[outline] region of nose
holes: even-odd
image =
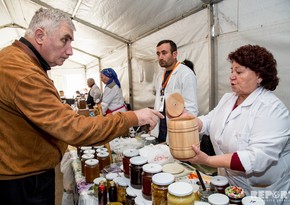
[[[73,49],[71,45],[72,44],[69,44],[66,50],[66,54],[70,56],[73,55]]]

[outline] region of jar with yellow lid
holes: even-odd
[[[193,192],[193,188],[189,183],[183,182],[176,182],[169,185],[168,190],[167,198],[168,202],[167,205],[192,205],[194,201],[195,197]]]
[[[162,205],[167,204],[167,200],[168,186],[174,182],[174,177],[172,174],[168,173],[157,173],[159,174],[155,174],[152,178],[152,183],[151,187],[152,193],[152,205]]]

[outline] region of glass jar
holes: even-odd
[[[146,134],[142,134],[140,135],[143,146],[145,146],[146,138],[151,136],[149,135],[151,134],[144,133]]]
[[[107,185],[107,189],[111,188],[110,187],[110,185],[111,181],[112,181],[119,176],[118,175],[117,173],[113,173],[111,172],[106,175]]]
[[[243,198],[242,201],[242,205],[265,205],[265,201],[261,198],[256,196],[247,196]]]
[[[93,154],[94,156],[94,158],[96,158],[95,151],[94,149],[87,149],[89,150],[85,150],[84,149],[83,154]]]
[[[216,188],[217,192],[223,194],[225,194],[225,190],[229,185],[228,179],[226,177],[222,176],[213,176],[211,179],[210,183],[210,187],[213,189]]]
[[[95,197],[98,197],[98,189],[100,182],[104,182],[105,186],[106,184],[107,183],[105,178],[101,177],[97,177],[99,178],[94,179],[93,184],[94,182],[94,188],[93,186],[94,192]]]
[[[97,148],[96,151],[98,153],[104,152],[108,152],[108,149],[104,147],[99,147],[101,148]]]
[[[99,161],[100,170],[103,170],[106,166],[110,165],[110,160],[109,153],[107,152],[100,152],[98,153],[97,154],[97,158]]]
[[[167,204],[167,200],[168,186],[174,182],[174,177],[172,174],[168,173],[157,173],[159,174],[155,174],[152,178],[152,183],[151,187],[152,193],[152,205],[162,205]]]
[[[99,177],[100,175],[99,165],[99,161],[96,159],[89,159],[85,161],[85,178],[87,183],[93,183],[93,181],[94,179]]]
[[[208,197],[212,194],[217,193],[217,192],[216,188],[213,188],[213,189],[207,186],[205,190],[204,191],[200,185],[199,189],[198,194],[200,201],[207,202],[208,202]]]
[[[228,205],[229,203],[229,199],[226,195],[219,193],[214,193],[216,194],[211,194],[208,198],[208,202],[212,205]]]
[[[193,188],[189,183],[183,182],[177,182],[170,184],[168,187],[168,191],[167,198],[168,202],[167,205],[192,205],[194,202],[195,197],[193,192]]]
[[[235,204],[242,205],[242,200],[245,196],[245,192],[244,191],[241,187],[234,186],[230,186],[225,189],[225,194],[229,197],[230,201],[230,204]]]
[[[98,205],[107,205],[107,192],[105,184],[101,182],[99,185],[98,192]]]
[[[146,205],[142,198],[139,196],[138,195],[135,199],[135,205]]]
[[[86,150],[90,150],[93,148],[90,146],[82,146],[78,147],[79,149],[78,148],[79,153],[78,154],[80,155],[78,155],[80,159],[81,157],[84,153],[82,153]]]
[[[156,143],[156,138],[152,136],[148,136],[150,137],[146,137],[145,140],[145,146],[152,144],[155,145]]]
[[[152,177],[153,175],[161,172],[162,170],[162,166],[158,164],[148,163],[150,164],[147,164],[143,165],[142,170],[143,168],[142,179],[142,194],[144,198],[148,200],[152,200],[151,186],[152,182]]]
[[[117,188],[114,181],[110,181],[110,186],[108,190],[109,200],[111,202],[117,202]]]
[[[132,188],[128,187],[126,189],[126,203],[127,201],[126,205],[135,205],[135,198],[138,196],[133,192]]]
[[[130,166],[129,164],[130,170],[130,183],[133,188],[140,189],[142,188],[142,176],[143,168],[142,170],[143,165],[147,164],[147,158],[140,156],[135,156],[137,157],[132,157],[130,160]]]
[[[114,180],[117,185],[117,201],[123,203],[121,204],[126,204],[126,190],[128,186],[124,179],[122,177],[118,177],[114,179]]]
[[[131,158],[139,155],[139,151],[136,149],[127,149],[123,151],[123,160],[122,158],[123,166],[124,176],[127,178],[129,178],[129,170],[130,160]]]
[[[81,167],[82,175],[85,176],[85,161],[89,159],[93,159],[94,157],[94,155],[90,154],[83,154],[81,157]]]

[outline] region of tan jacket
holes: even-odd
[[[0,179],[14,179],[36,174],[53,168],[60,162],[68,144],[73,145],[94,145],[107,143],[116,137],[126,134],[129,128],[138,124],[138,120],[136,116],[133,112],[120,113],[113,115],[93,117],[87,117],[76,114],[68,105],[62,104],[58,92],[52,82],[48,77],[46,72],[42,69],[38,60],[32,51],[25,45],[19,41],[15,41],[11,46],[7,47],[0,51],[0,148],[1,152],[0,157]]]

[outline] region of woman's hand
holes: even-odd
[[[187,161],[191,163],[192,164],[200,164],[207,165],[209,164],[210,156],[200,150],[197,146],[193,145],[192,146],[193,151],[197,154],[194,157],[186,159],[182,159],[182,161]]]

